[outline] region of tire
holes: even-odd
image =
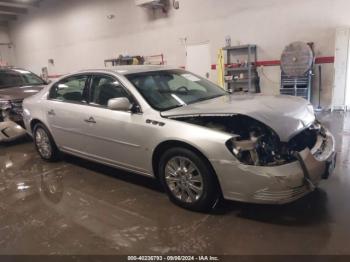
[[[55,162],[59,160],[60,158],[60,153],[54,141],[52,136],[47,128],[42,124],[39,123],[35,125],[33,134],[33,138],[35,146],[36,149],[42,159],[49,162]]]
[[[183,208],[199,212],[206,212],[211,210],[219,200],[220,196],[220,188],[215,174],[207,160],[203,158],[196,153],[188,149],[179,147],[167,150],[162,156],[159,163],[159,178],[170,200],[177,205]]]

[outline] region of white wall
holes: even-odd
[[[9,32],[8,28],[4,26],[0,26],[0,65],[13,65],[14,61],[14,50],[12,46],[11,45],[7,45],[11,42],[10,39]]]
[[[86,68],[103,67],[103,59],[115,57],[119,54],[137,54],[146,55],[164,53],[168,64],[179,66],[184,65],[186,60],[184,46],[180,39],[187,37],[189,43],[198,43],[210,40],[211,47],[212,63],[216,63],[217,49],[225,45],[225,35],[231,35],[233,44],[253,43],[259,46],[259,60],[278,60],[285,46],[291,42],[298,40],[315,43],[317,56],[334,56],[334,47],[335,29],[340,26],[350,26],[350,0],[189,0],[180,0],[180,11],[173,10],[167,15],[157,15],[157,20],[152,13],[134,5],[134,0],[45,0],[40,8],[23,17],[10,27],[10,36],[15,45],[16,64],[40,73],[42,67],[47,65],[50,58],[55,59],[55,65],[51,70],[50,74],[62,74]],[[262,75],[262,89],[264,93],[278,94],[280,72],[278,67],[265,67]],[[323,65],[323,80],[324,88],[322,100],[323,105],[330,105],[333,81],[333,64]],[[110,20],[106,19],[109,14],[114,14],[116,19]],[[211,79],[215,79],[214,71]]]

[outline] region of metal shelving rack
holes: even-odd
[[[314,74],[313,70],[315,62],[315,56],[313,48],[314,47],[313,43],[295,42],[288,45],[283,52],[281,58],[281,82],[280,93],[284,95],[298,96],[310,101],[312,96],[312,90],[313,78]]]
[[[313,74],[312,70],[309,70],[305,75],[297,77],[293,77],[287,76],[282,70],[281,77],[281,86],[280,93],[284,95],[298,96],[303,98],[309,101],[311,101],[311,91]]]
[[[222,48],[227,51],[227,66],[225,70],[225,80],[228,91],[233,92],[241,92],[260,93],[260,80],[256,69],[257,59],[257,45],[242,45],[240,46],[231,46]],[[242,58],[243,56],[245,63],[237,63],[237,58]]]

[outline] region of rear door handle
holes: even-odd
[[[91,117],[88,119],[83,120],[87,123],[91,123],[96,124],[96,122],[93,117]]]
[[[48,115],[51,116],[55,116],[56,115],[54,110],[52,109],[48,111]]]

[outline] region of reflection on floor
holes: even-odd
[[[348,221],[350,216],[350,168],[350,116],[342,113],[322,114],[320,117],[336,136],[339,155],[338,165],[335,173],[328,181],[324,181],[319,190],[296,202],[285,206],[274,206],[252,205],[233,202],[224,202],[210,214],[201,214],[189,212],[171,204],[156,182],[149,179],[68,156],[60,163],[51,164],[43,162],[35,152],[31,141],[22,141],[9,145],[0,147],[0,254],[200,254],[204,252],[208,254],[349,254],[350,225]]]

